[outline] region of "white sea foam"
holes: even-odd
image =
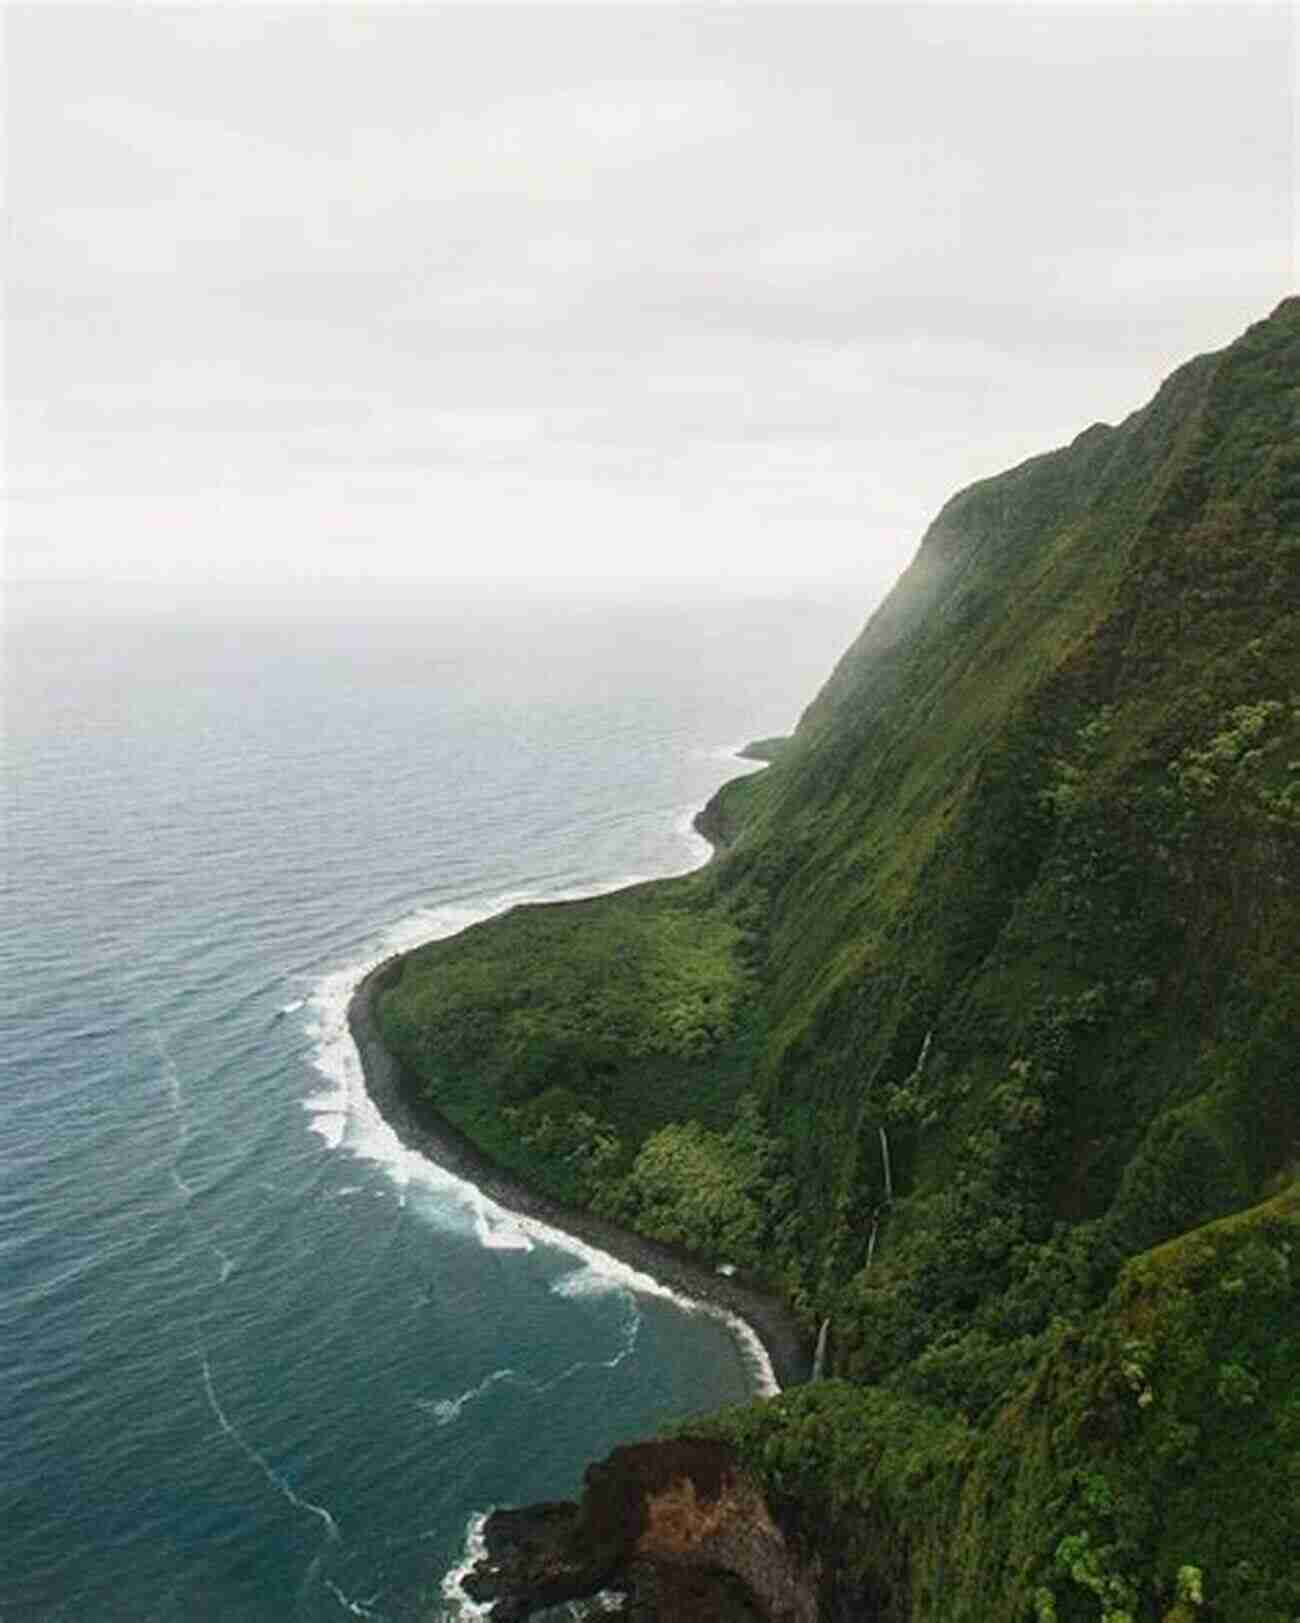
[[[329,1544],[341,1542],[337,1521],[327,1508],[300,1495],[284,1475],[276,1470],[230,1418],[218,1397],[200,1319],[195,1320],[196,1351],[200,1361],[202,1382],[208,1405],[222,1430],[293,1507],[319,1519],[324,1526]],[[189,1138],[180,1078],[161,1033],[155,1032],[155,1040],[163,1062],[163,1074],[176,1127],[175,1157],[178,1161]],[[208,1233],[199,1237],[192,1210],[193,1190],[173,1164],[171,1173],[180,1201],[185,1220],[190,1229],[213,1254],[219,1265],[218,1285],[224,1285],[237,1265],[235,1261]]]
[[[475,1188],[474,1193],[475,1231],[480,1243],[487,1249],[532,1251],[533,1242],[512,1214]]]
[[[709,860],[713,852],[713,846],[695,827],[695,818],[700,810],[697,806],[690,806],[679,812],[674,820],[674,832],[684,841],[691,851],[694,866],[701,866]]]
[[[605,1280],[609,1289],[621,1289],[670,1301],[682,1310],[691,1313],[704,1313],[725,1323],[739,1345],[758,1393],[767,1396],[775,1395],[780,1388],[765,1348],[754,1330],[739,1316],[713,1303],[700,1301],[682,1294],[651,1276],[588,1244],[579,1238],[552,1228],[531,1217],[521,1216],[516,1221],[539,1242],[577,1257],[584,1267],[554,1283],[552,1289],[558,1294],[589,1294],[593,1288],[593,1275]],[[575,1282],[566,1288],[564,1281],[570,1279]]]
[[[308,1000],[307,1031],[314,1043],[313,1064],[328,1085],[302,1101],[313,1128],[331,1149],[344,1149],[359,1159],[378,1165],[397,1189],[404,1193],[412,1184],[445,1195],[461,1185],[467,1192],[471,1187],[439,1169],[422,1156],[405,1148],[371,1101],[365,1089],[360,1060],[347,1025],[347,1009],[358,981],[389,957],[429,940],[448,936],[525,898],[513,895],[473,909],[462,905],[416,911],[384,934],[360,960],[325,975]]]
[[[552,1282],[549,1288],[552,1294],[570,1299],[609,1294],[624,1291],[626,1287],[617,1279],[607,1273],[589,1265],[584,1265],[561,1276]]]
[[[443,1614],[448,1623],[460,1623],[464,1620],[489,1618],[491,1614],[491,1603],[475,1603],[461,1588],[464,1579],[487,1553],[484,1531],[490,1510],[473,1514],[468,1521],[462,1559],[448,1571],[442,1580],[441,1591],[451,1610]]]
[[[473,1387],[453,1398],[416,1400],[416,1407],[431,1415],[440,1427],[454,1423],[466,1407],[499,1384],[508,1381],[535,1394],[546,1394],[582,1372],[596,1368],[615,1369],[634,1353],[643,1318],[631,1293],[620,1286],[614,1286],[625,1296],[628,1312],[620,1331],[619,1348],[607,1359],[574,1361],[555,1375],[542,1379],[524,1374],[509,1367],[495,1370]]]
[[[325,1581],[326,1586],[344,1608],[355,1616],[371,1619],[377,1615],[371,1608],[378,1597],[378,1593],[363,1600],[358,1600],[348,1596],[336,1583],[329,1579]]]
[[[416,1406],[425,1412],[431,1414],[439,1426],[446,1426],[457,1420],[466,1405],[476,1400],[496,1385],[507,1380],[522,1380],[512,1368],[502,1368],[491,1373],[475,1386],[467,1390],[454,1399],[418,1400]]]
[[[200,1339],[202,1377],[209,1406],[223,1432],[231,1439],[248,1459],[259,1468],[269,1483],[274,1487],[296,1508],[312,1515],[323,1522],[330,1543],[340,1543],[340,1532],[337,1522],[328,1509],[299,1495],[286,1478],[272,1467],[263,1454],[247,1440],[240,1429],[230,1420],[218,1398],[208,1357]]]
[[[468,1520],[462,1557],[444,1576],[441,1586],[442,1597],[448,1608],[440,1613],[438,1623],[466,1623],[478,1619],[490,1619],[493,1602],[476,1603],[461,1588],[463,1581],[486,1554],[485,1527],[491,1511],[474,1513]],[[587,1600],[570,1602],[567,1609],[576,1623],[619,1611],[625,1597],[615,1590],[603,1590]]]
[[[635,1352],[643,1320],[633,1297],[629,1293],[627,1300],[630,1311],[622,1329],[620,1349],[607,1360],[602,1360],[603,1367],[611,1369],[616,1368]]]

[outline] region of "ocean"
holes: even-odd
[[[460,929],[515,902],[581,894],[691,868],[707,855],[689,817],[741,764],[733,751],[747,739],[789,730],[869,606],[847,594],[402,598],[96,604],[53,589],[10,597],[5,638],[4,1060],[0,1112],[0,1620],[117,1620],[460,1620],[476,1615],[455,1582],[491,1506],[574,1495],[585,1463],[669,1420],[744,1397],[764,1379],[754,1348],[725,1324],[502,1209],[398,1145],[366,1099],[344,1014],[359,974],[393,951]]]

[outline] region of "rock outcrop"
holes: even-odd
[[[485,1529],[486,1555],[465,1581],[465,1590],[478,1602],[494,1602],[494,1623],[517,1623],[541,1608],[613,1589],[623,1597],[615,1616],[640,1623],[816,1623],[816,1579],[778,1527],[758,1487],[741,1468],[731,1447],[713,1440],[688,1438],[622,1447],[587,1470],[582,1500],[494,1512]]]

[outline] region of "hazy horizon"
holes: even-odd
[[[6,8],[6,583],[29,600],[51,583],[122,593],[391,590],[717,590],[795,591],[814,581],[874,603],[905,565],[937,508],[959,488],[1138,408],[1178,363],[1229,342],[1295,288],[1295,21],[1290,7],[372,8],[107,6]]]

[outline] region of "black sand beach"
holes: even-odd
[[[403,1144],[473,1184],[509,1211],[536,1219],[606,1253],[686,1297],[744,1320],[760,1339],[781,1388],[805,1382],[812,1368],[810,1342],[790,1310],[781,1301],[746,1284],[742,1279],[723,1276],[678,1251],[638,1235],[587,1212],[562,1205],[509,1177],[431,1106],[413,1098],[403,1086],[399,1064],[382,1044],[372,1012],[372,998],[402,962],[399,954],[379,965],[358,983],[348,1006],[348,1025],[360,1056],[367,1092]]]

